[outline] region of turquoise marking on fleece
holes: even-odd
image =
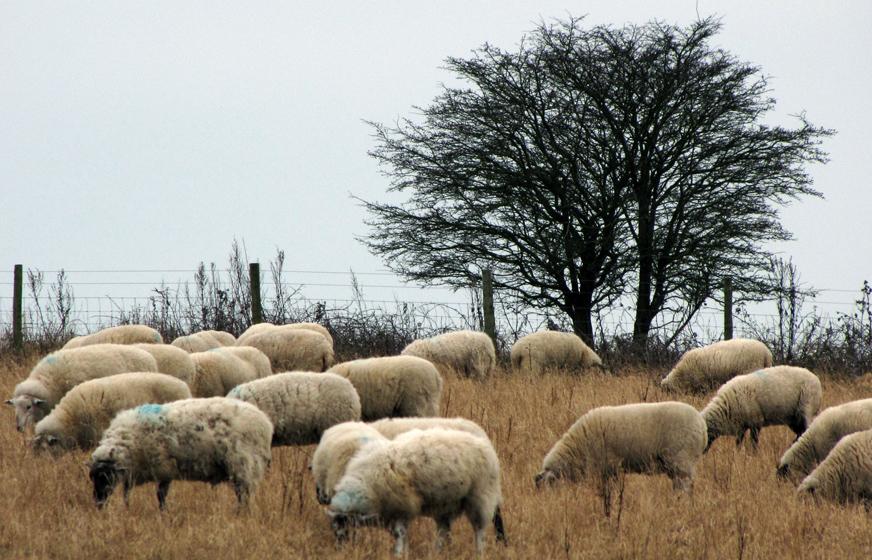
[[[50,355],[43,359],[43,362],[47,364],[51,364],[57,361],[57,356],[53,354]]]
[[[335,494],[331,502],[331,508],[340,512],[348,512],[357,510],[363,505],[361,498],[356,492],[346,490]]]
[[[759,371],[755,371],[754,374],[755,375],[761,378],[767,378],[768,376],[768,374],[762,370],[757,370]]]
[[[141,419],[153,419],[161,415],[163,407],[157,404],[145,404],[147,405],[142,405],[137,408],[138,417]]]

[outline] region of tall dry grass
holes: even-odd
[[[702,459],[692,498],[675,495],[666,476],[622,475],[612,495],[611,516],[605,517],[602,497],[593,480],[536,491],[533,480],[548,449],[581,414],[595,406],[670,399],[660,390],[655,372],[629,371],[618,378],[599,374],[577,378],[548,375],[538,378],[509,375],[503,372],[483,384],[455,378],[446,379],[441,408],[444,416],[463,416],[479,422],[491,436],[501,461],[508,549],[496,545],[490,529],[487,556],[497,558],[868,558],[872,553],[872,522],[862,506],[813,505],[795,499],[793,486],[775,479],[775,463],[794,438],[788,428],[764,428],[758,451],[736,447],[731,439],[721,438]],[[154,484],[133,489],[129,509],[124,507],[119,489],[103,512],[95,508],[82,451],[57,460],[29,455],[14,425],[12,407],[4,406],[0,418],[0,558],[204,558],[380,558],[391,556],[392,538],[385,530],[361,529],[355,546],[334,550],[334,541],[307,468],[314,447],[275,449],[267,478],[254,497],[250,511],[234,515],[235,495],[226,484],[213,488],[203,483],[173,482],[166,515],[159,515]],[[420,518],[412,525],[409,538],[411,558],[475,558],[472,532],[466,519],[456,521],[450,545],[440,553],[433,552],[434,521]],[[871,395],[872,385],[824,381],[824,407]],[[5,399],[34,363],[0,363],[0,391]],[[701,409],[707,397],[681,399]]]

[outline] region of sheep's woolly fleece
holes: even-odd
[[[261,378],[261,374],[256,367],[246,360],[228,352],[223,348],[200,353],[189,354],[195,365],[196,373],[195,381],[192,393],[195,397],[204,398],[220,396],[224,396],[236,386]]]
[[[172,480],[204,481],[213,484],[227,482],[234,486],[240,507],[245,506],[263,479],[270,460],[273,425],[266,415],[253,405],[234,399],[216,397],[207,399],[187,399],[161,405],[149,404],[119,413],[105,432],[98,447],[91,455],[90,474],[98,507],[102,507],[111,495],[117,483],[124,482],[125,503],[131,487],[150,482],[158,482],[158,498],[161,509],[165,509],[166,496]]]
[[[71,349],[96,344],[102,344],[106,343],[117,344],[127,344],[142,343],[161,344],[164,342],[162,337],[156,329],[143,325],[122,325],[104,329],[92,334],[74,337],[65,344],[63,349]]]
[[[820,380],[807,369],[790,366],[776,366],[733,378],[720,388],[701,413],[708,427],[708,447],[721,435],[735,435],[737,445],[741,444],[749,429],[756,448],[761,428],[769,426],[786,425],[799,436],[805,431],[820,408],[822,393]]]
[[[496,362],[496,357],[493,342],[487,334],[480,332],[468,330],[462,330],[442,334],[426,339],[417,339],[404,348],[402,355],[421,357],[434,363],[444,376],[453,371],[470,378],[481,380],[489,378],[493,373]]]
[[[732,339],[719,342],[708,346],[687,351],[675,366],[661,382],[663,389],[690,392],[703,392],[715,389],[736,376],[773,366],[771,351],[761,342],[749,339]]]
[[[437,548],[448,538],[451,521],[464,513],[474,527],[476,551],[484,552],[486,529],[494,519],[502,502],[499,460],[489,441],[464,432],[436,428],[424,431],[413,430],[399,436],[394,440],[374,440],[366,444],[349,463],[345,474],[337,485],[330,507],[334,531],[341,538],[350,519],[358,519],[373,514],[397,536],[395,552],[399,555],[406,553],[406,528],[413,519],[423,515],[437,520]]]
[[[619,468],[627,472],[649,474],[665,473],[673,482],[674,490],[689,489],[696,472],[696,466],[706,446],[706,425],[699,412],[688,404],[677,402],[641,403],[594,408],[579,418],[553,447],[544,459],[541,472],[536,476],[537,487],[562,477],[574,481],[584,474],[598,475],[606,480],[616,477]]]
[[[267,415],[274,425],[272,446],[305,445],[318,443],[325,430],[339,423],[359,420],[361,413],[360,399],[350,381],[336,375],[307,372],[287,372],[239,385],[228,393],[228,397],[238,399],[255,405]]]
[[[867,509],[872,508],[872,430],[864,430],[843,437],[822,462],[801,482],[796,491],[799,496],[811,496],[817,499],[824,499],[841,503],[863,503]]]
[[[782,456],[779,462],[778,472],[779,476],[788,478],[797,484],[814,469],[829,453],[842,437],[852,433],[872,429],[872,398],[845,403],[825,409],[814,419],[808,428],[790,447]]]
[[[270,360],[274,373],[289,371],[308,371],[323,372],[333,364],[334,355],[332,346],[326,337],[312,330],[299,328],[285,328],[289,326],[280,326],[266,329],[244,339],[238,346],[251,346],[263,352]]]
[[[524,371],[539,374],[548,368],[575,371],[602,365],[602,361],[592,349],[585,344],[581,338],[574,334],[554,331],[541,331],[521,337],[511,348],[510,355],[512,366],[515,371]]]
[[[434,365],[427,360],[412,356],[391,356],[356,360],[335,365],[327,371],[348,379],[354,387],[360,397],[361,407],[361,420],[370,421],[386,417],[401,416],[425,417],[438,415],[443,383],[442,377]]]
[[[223,331],[209,330],[197,332],[186,336],[181,336],[173,340],[171,345],[180,348],[189,353],[202,352],[221,347],[235,345],[236,339],[232,334]]]
[[[159,404],[191,398],[191,393],[187,383],[163,373],[136,372],[113,375],[84,382],[76,386],[65,395],[51,413],[35,425],[35,436],[30,442],[31,448],[37,451],[49,451],[56,457],[75,448],[88,449],[93,448],[118,412],[145,404]]]
[[[98,344],[76,348],[59,350],[43,358],[31,371],[28,377],[14,388],[14,398],[6,402],[14,405],[18,429],[22,431],[35,424],[47,415],[67,392],[80,383],[92,379],[120,373],[144,371],[157,372],[157,364],[154,357],[146,351],[130,345],[108,344]]]
[[[184,382],[192,389],[196,378],[196,369],[193,361],[190,357],[189,353],[177,347],[165,344],[149,344],[139,343],[132,346],[146,351],[154,357],[157,364],[158,372],[174,377]]]

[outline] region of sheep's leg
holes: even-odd
[[[165,480],[158,483],[157,491],[157,495],[159,503],[159,508],[162,513],[166,510],[166,499],[171,482],[170,480]]]
[[[236,513],[238,514],[248,507],[250,496],[250,491],[248,485],[240,485],[236,484],[235,489],[238,500]]]
[[[398,520],[393,524],[392,533],[396,539],[394,552],[396,557],[405,557],[407,553],[407,521],[403,520]]]
[[[495,530],[497,542],[502,542],[503,545],[508,546],[507,538],[505,534],[504,526],[500,508],[498,505],[494,515],[493,522]]]
[[[437,535],[434,544],[434,548],[439,551],[442,547],[449,543],[450,539],[451,519],[447,517],[441,517],[436,519],[437,527]]]
[[[742,442],[743,442],[747,432],[747,429],[743,429],[740,434],[736,437],[736,445],[737,447],[741,446]]]
[[[132,486],[126,479],[123,484],[123,500],[125,507],[129,508],[129,494]]]
[[[755,450],[757,449],[759,442],[759,436],[761,428],[757,426],[750,428],[751,439],[752,443],[752,449]]]

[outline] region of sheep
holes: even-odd
[[[575,482],[582,475],[598,475],[603,483],[607,485],[618,476],[618,468],[630,473],[651,474],[665,473],[673,482],[673,490],[691,492],[697,463],[703,453],[706,442],[706,425],[700,413],[693,407],[684,403],[668,401],[656,403],[639,403],[595,408],[580,417],[551,449],[543,460],[542,471],[534,477],[537,488],[553,483],[561,477]]]
[[[301,329],[310,330],[322,334],[328,341],[332,349],[334,345],[334,341],[332,336],[327,328],[317,323],[309,322],[301,322],[299,323],[291,323],[279,326],[289,329]],[[237,339],[236,345],[243,345],[248,338],[252,336],[266,331],[277,326],[271,323],[262,322],[251,326]]]
[[[388,439],[371,425],[363,422],[344,422],[331,427],[324,431],[319,443],[313,454],[310,468],[315,483],[316,495],[318,502],[323,505],[328,505],[334,494],[334,488],[344,474],[349,461],[371,439]]]
[[[27,379],[18,384],[14,390],[14,398],[4,401],[15,407],[17,429],[22,431],[42,420],[69,390],[81,382],[118,373],[145,371],[157,372],[157,364],[154,357],[146,351],[129,345],[109,344],[99,344],[70,349],[62,349],[46,356],[32,369]]]
[[[239,346],[249,346],[259,349],[270,359],[274,373],[285,371],[308,371],[323,372],[333,364],[334,355],[332,346],[326,337],[312,330],[295,328],[286,325],[269,328],[245,338]]]
[[[260,322],[252,325],[241,334],[236,340],[235,345],[239,346],[243,345],[248,338],[266,331],[276,326],[274,324],[267,322]]]
[[[443,375],[452,370],[478,380],[483,380],[491,376],[494,370],[496,359],[493,342],[487,334],[468,330],[462,330],[442,334],[431,338],[415,340],[405,347],[401,354],[408,356],[416,356],[432,361]]]
[[[856,432],[872,429],[872,398],[849,402],[823,410],[811,423],[807,430],[801,435],[781,457],[777,473],[782,478],[789,478],[796,484],[805,477],[824,459],[843,436]]]
[[[249,363],[254,369],[258,379],[273,375],[272,366],[269,358],[262,352],[256,348],[248,346],[228,346],[209,350],[215,352],[230,354],[239,358]]]
[[[771,367],[773,363],[771,351],[761,342],[749,339],[730,339],[685,352],[677,364],[661,382],[661,387],[667,390],[701,393],[717,388],[736,376]]]
[[[155,344],[137,343],[132,346],[146,351],[154,357],[157,364],[158,372],[172,376],[186,383],[192,390],[196,375],[196,371],[193,360],[190,357],[189,353],[177,347],[165,344]]]
[[[204,398],[220,396],[224,396],[231,390],[238,385],[264,377],[264,373],[248,361],[230,352],[225,348],[190,354],[196,370],[195,382],[192,391],[194,397]]]
[[[49,451],[55,458],[75,448],[88,449],[95,447],[104,431],[118,412],[144,404],[160,404],[192,397],[189,386],[181,380],[162,373],[137,372],[113,375],[84,382],[71,389],[60,401],[50,414],[35,425],[35,436],[28,442],[35,452]]]
[[[475,548],[480,553],[484,552],[487,526],[493,521],[499,540],[506,542],[501,519],[496,514],[502,502],[499,460],[490,442],[465,432],[435,428],[427,431],[413,430],[399,436],[394,440],[374,440],[367,443],[349,463],[345,474],[336,486],[328,512],[333,530],[340,542],[347,538],[349,528],[375,522],[389,529],[396,538],[395,553],[399,557],[407,552],[407,526],[418,515],[435,518],[437,525],[436,549],[440,549],[449,537],[452,520],[464,513],[475,531]]]
[[[162,337],[156,329],[143,325],[123,325],[104,329],[92,334],[74,337],[65,344],[62,349],[71,349],[96,344],[108,343],[117,344],[125,344],[144,343],[161,344],[164,342]]]
[[[540,374],[547,368],[557,368],[569,370],[580,370],[595,367],[602,368],[602,361],[591,348],[586,345],[581,338],[574,334],[554,331],[541,331],[521,337],[511,348],[510,355],[512,366],[515,371],[528,371]]]
[[[821,463],[801,482],[797,489],[797,495],[801,497],[810,496],[816,500],[825,499],[841,503],[862,503],[868,511],[872,508],[872,430],[865,430],[847,435],[840,440]]]
[[[236,339],[232,334],[223,331],[207,330],[198,332],[185,336],[181,336],[173,340],[171,345],[180,348],[188,353],[201,352],[207,351],[216,348],[235,345]]]
[[[233,485],[238,499],[237,511],[248,505],[250,498],[261,482],[269,465],[273,427],[267,416],[255,406],[235,399],[215,397],[206,399],[186,399],[164,404],[147,404],[119,413],[104,434],[88,465],[94,488],[94,496],[98,509],[102,509],[119,482],[124,484],[124,502],[128,504],[129,491],[133,486],[156,481],[160,511],[165,511],[167,494],[172,480],[204,481],[215,485],[224,481]]]
[[[373,439],[393,439],[402,434],[414,429],[423,430],[437,428],[463,431],[489,441],[488,436],[480,426],[473,421],[462,418],[448,418],[433,417],[429,418],[389,418],[370,423],[356,422],[346,422],[335,426],[325,431],[313,455],[311,468],[316,488],[316,492],[319,503],[328,505],[334,493],[334,487],[344,473],[348,463],[357,451],[367,442]]]
[[[442,378],[435,366],[427,360],[412,356],[391,356],[363,359],[346,362],[331,367],[328,371],[348,379],[357,391],[361,404],[361,420],[370,421],[393,416],[415,416],[419,417],[438,416],[443,382]]]
[[[706,422],[708,434],[707,451],[715,440],[722,435],[735,435],[737,446],[741,444],[749,429],[755,450],[761,428],[776,425],[787,425],[798,437],[805,431],[820,408],[821,398],[821,384],[816,375],[806,369],[792,366],[778,366],[735,377],[720,388],[701,413]]]
[[[338,423],[360,420],[361,406],[357,392],[348,380],[333,374],[320,374],[309,372],[287,372],[242,384],[231,390],[227,396],[254,404],[268,416],[274,425],[272,446],[308,445],[318,443],[324,431]]]

